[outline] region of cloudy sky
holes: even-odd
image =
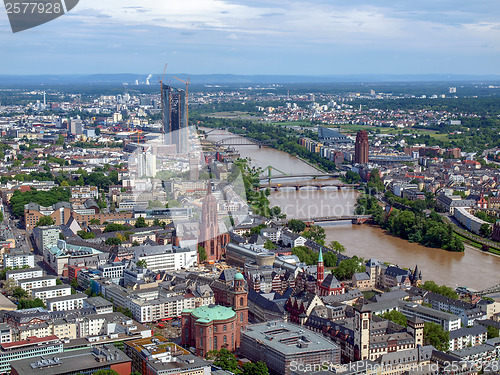
[[[295,75],[389,74],[500,74],[500,2],[496,0],[422,0],[412,1],[390,0],[287,0],[80,0],[79,4],[67,15],[33,29],[12,34],[4,7],[0,8],[0,74],[91,73],[160,73],[166,61],[170,73],[290,74]]]

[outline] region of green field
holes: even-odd
[[[259,120],[260,116],[247,112],[237,111],[226,111],[222,112],[217,112],[206,114],[207,117],[224,118],[248,119]]]
[[[407,133],[403,132],[404,129],[395,128],[389,127],[383,127],[367,125],[351,124],[342,124],[338,125],[326,126],[332,128],[340,128],[342,132],[347,132],[351,133],[356,132],[362,130],[374,131],[378,131],[382,134],[409,134],[428,135],[434,138],[438,139],[442,141],[448,141],[448,135],[439,133],[435,130],[419,129],[413,128],[409,128]]]

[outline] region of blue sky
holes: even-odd
[[[160,73],[166,61],[170,73],[204,74],[209,73],[316,75],[371,74],[500,74],[500,3],[496,0],[420,0],[416,1],[386,0],[382,1],[356,0],[268,0],[81,0],[77,7],[63,17],[33,29],[12,34],[4,7],[0,8],[0,74],[103,73]]]

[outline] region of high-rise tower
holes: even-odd
[[[202,202],[202,212],[200,220],[200,232],[199,243],[205,250],[207,257],[207,262],[212,263],[219,261],[222,257],[222,247],[219,234],[218,208],[216,199],[211,192],[211,186],[209,181],[208,183],[207,193]]]
[[[368,135],[366,130],[362,130],[357,133],[355,145],[355,157],[354,159],[355,163],[364,164],[368,163],[369,146]]]
[[[161,100],[162,114],[163,132],[165,136],[165,143],[169,145],[176,145],[177,153],[186,153],[189,151],[188,142],[189,135],[188,130],[186,106],[186,94],[184,90],[177,89],[162,83],[161,86]]]

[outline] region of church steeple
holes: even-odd
[[[324,279],[324,266],[323,259],[322,250],[320,247],[319,253],[317,267],[317,282],[318,286],[321,284]]]

